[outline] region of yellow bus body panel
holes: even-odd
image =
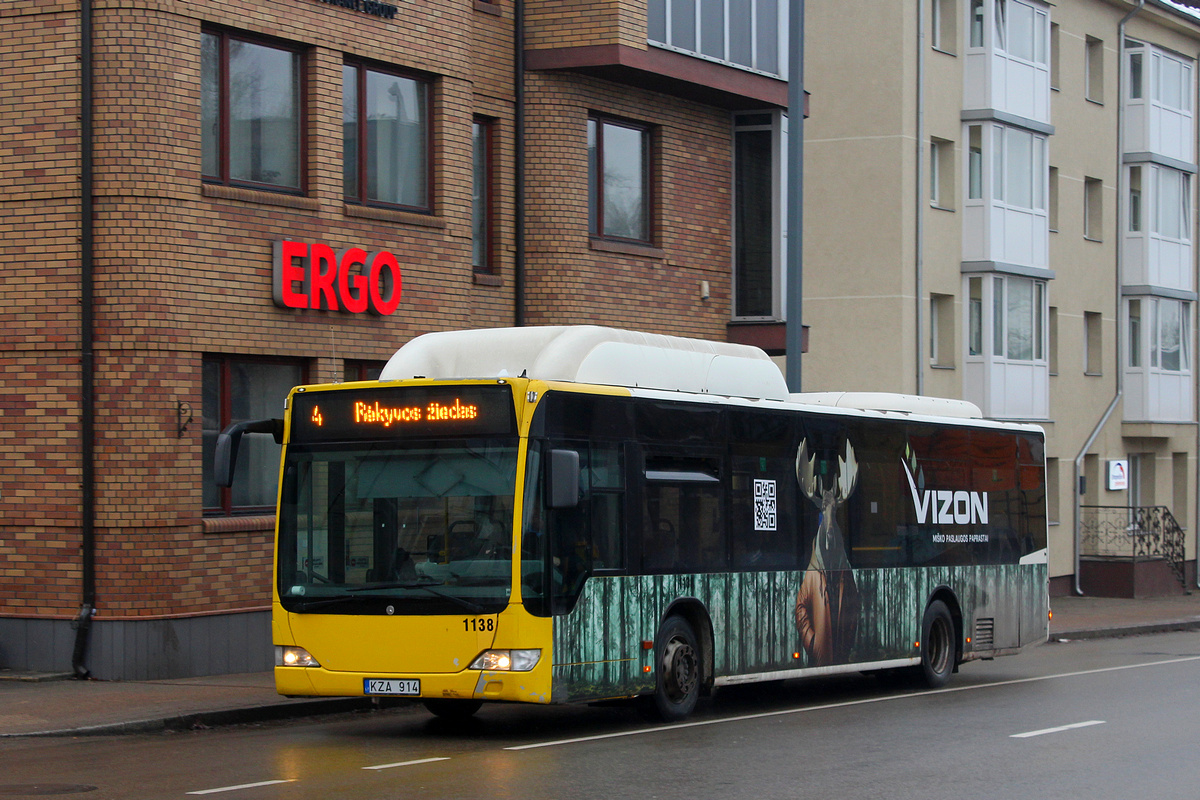
[[[552,620],[532,617],[520,605],[512,604],[500,614],[403,616],[372,615],[292,614],[277,603],[274,609],[274,644],[302,646],[320,663],[320,667],[275,667],[276,691],[287,696],[364,696],[365,679],[416,679],[421,681],[421,697],[549,703],[551,698]],[[541,649],[541,657],[533,670],[524,672],[471,670],[468,665],[487,649]]]

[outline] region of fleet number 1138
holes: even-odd
[[[490,632],[495,630],[495,619],[491,618],[463,618],[464,627],[464,631],[469,632]]]

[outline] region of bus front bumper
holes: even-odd
[[[544,679],[538,670],[527,672],[466,670],[456,673],[416,674],[371,674],[351,672],[335,672],[317,667],[277,667],[274,671],[277,693],[287,696],[363,697],[465,699],[534,703],[547,703],[551,702],[548,675]]]

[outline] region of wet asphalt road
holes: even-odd
[[[1184,632],[1046,645],[1019,656],[963,666],[947,688],[932,693],[884,684],[864,676],[725,689],[702,703],[689,722],[668,726],[648,722],[631,705],[546,707],[487,706],[466,724],[448,724],[416,708],[181,733],[0,741],[0,798],[65,797],[118,799],[210,797],[249,800],[308,798],[379,800],[401,798],[826,798],[1050,798],[1136,800],[1145,797],[1200,797],[1200,632]]]

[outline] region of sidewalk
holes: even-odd
[[[70,736],[176,730],[247,723],[373,708],[373,700],[365,698],[286,699],[276,694],[271,672],[169,680],[122,682],[72,680],[69,675],[23,675],[0,670],[0,738],[39,736]],[[1061,597],[1052,599],[1051,640],[1095,638],[1184,629],[1200,629],[1200,589],[1188,596],[1139,599]],[[388,700],[388,705],[415,705],[412,701]]]

